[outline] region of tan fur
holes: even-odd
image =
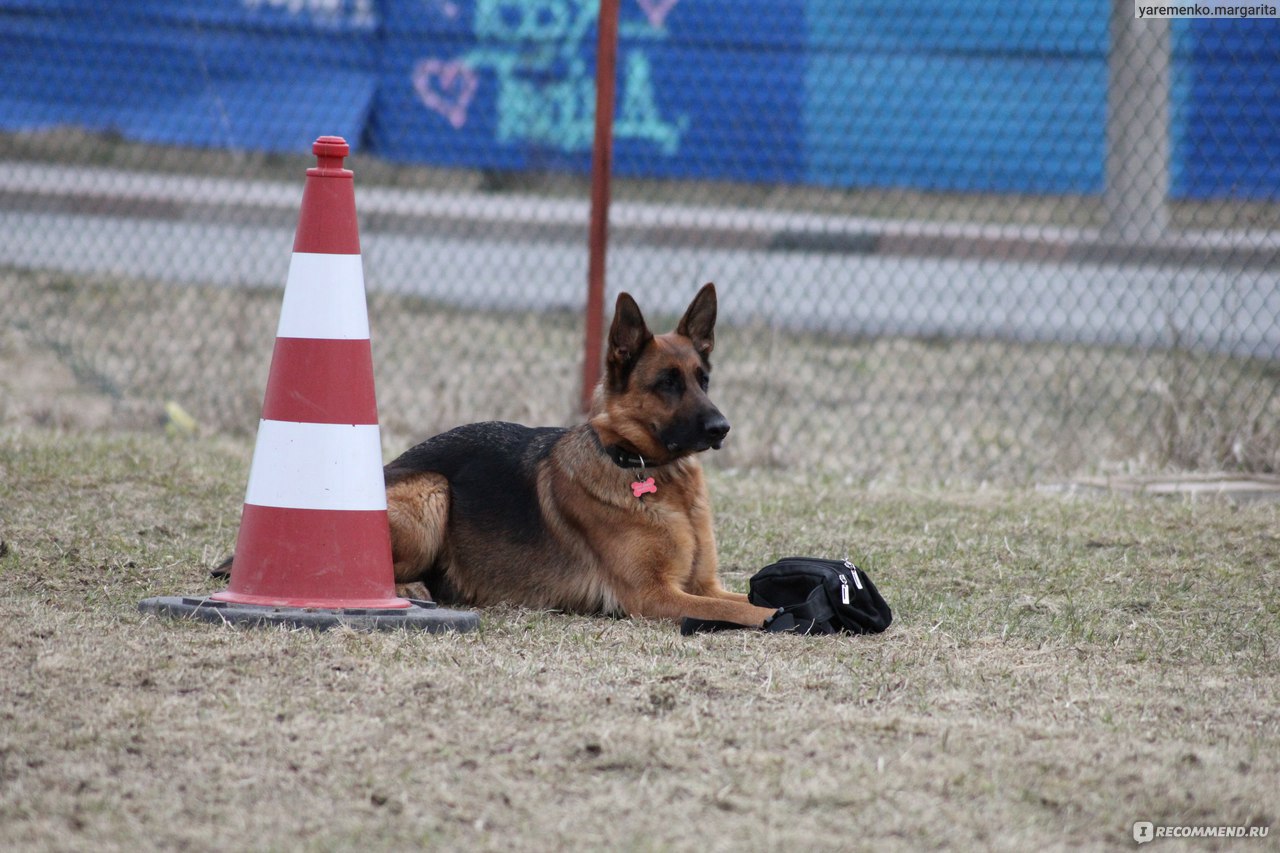
[[[433,564],[445,539],[448,516],[448,483],[441,475],[427,471],[390,486],[387,491],[388,511],[390,521],[395,580],[404,583],[415,581],[421,573],[418,567]]]

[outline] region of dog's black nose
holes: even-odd
[[[702,429],[705,436],[713,445],[718,447],[730,430],[730,425],[726,418],[717,412],[713,415],[709,416],[703,423]]]

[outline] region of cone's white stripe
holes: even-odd
[[[294,252],[291,260],[277,333],[277,337],[356,340],[370,337],[361,255],[323,254]]]
[[[379,425],[316,424],[261,419],[245,499],[246,504],[285,508],[335,510],[385,510],[387,506],[382,466]]]

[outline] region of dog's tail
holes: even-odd
[[[210,570],[210,577],[218,579],[226,579],[230,576],[235,554],[230,555],[215,567]]]

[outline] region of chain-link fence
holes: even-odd
[[[1123,0],[1053,0],[1029,5],[973,0],[622,0],[608,290],[632,292],[656,326],[671,323],[702,282],[717,281],[721,304],[714,396],[735,426],[720,463],[820,466],[862,477],[897,476],[1034,479],[1121,466],[1280,469],[1280,24],[1275,20],[1155,19]],[[575,419],[582,351],[598,0],[123,0],[0,0],[0,125],[6,160],[0,172],[1,419],[84,426],[157,424],[180,407],[206,431],[251,431],[257,423],[311,141],[327,133],[352,141],[380,412],[389,449],[463,421],[496,418],[555,424]]]

